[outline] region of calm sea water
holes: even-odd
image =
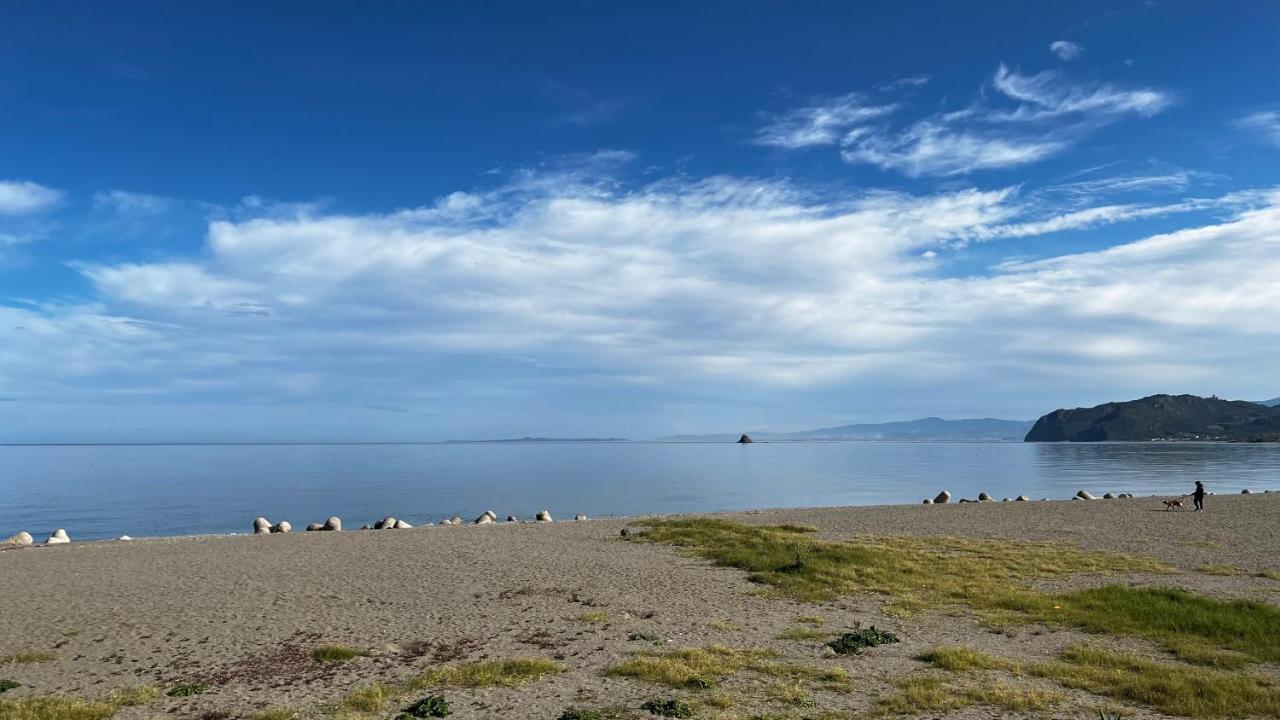
[[[597,443],[366,445],[20,446],[0,446],[0,538],[24,528],[41,539],[54,528],[65,527],[74,540],[249,531],[255,515],[288,520],[298,528],[336,514],[351,528],[389,514],[419,525],[457,514],[469,520],[487,509],[524,518],[547,508],[559,519],[581,512],[592,516],[788,507],[915,503],[946,488],[957,498],[986,491],[995,496],[1068,497],[1080,490],[1182,495],[1199,479],[1217,493],[1237,493],[1243,488],[1280,490],[1280,445],[1135,443],[1131,444],[899,443],[894,442],[729,444]]]

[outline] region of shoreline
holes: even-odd
[[[871,510],[935,505],[929,497],[922,503],[891,503],[867,505],[839,505],[725,509],[700,512],[605,514],[575,519],[563,519],[540,523],[531,515],[516,522],[497,520],[491,523],[478,523],[470,521],[448,524],[444,522],[422,523],[401,530],[439,529],[472,526],[562,525],[568,523],[635,520],[646,518],[669,518],[715,516],[727,516],[839,510]],[[59,547],[72,544],[132,543],[168,540],[193,540],[250,536],[256,535],[249,521],[250,529],[243,532],[202,532],[187,534],[159,535],[138,535],[76,540],[73,530],[67,529],[72,542],[49,545],[38,540],[29,545],[5,544],[4,539],[9,536],[0,537],[0,551],[42,547]],[[1179,496],[1153,494],[1141,496],[1123,493],[1113,497],[1095,496],[1089,500],[1076,496],[1065,498],[1030,498],[1021,501],[1011,498],[984,500],[965,498],[957,498],[937,505],[974,505],[1035,504],[1081,502],[1136,501]],[[1247,489],[1240,492],[1224,495],[1209,493],[1209,497],[1222,497],[1279,494],[1280,490],[1267,488],[1260,490]],[[303,535],[334,534],[326,530],[307,530],[295,525],[289,532],[275,534]],[[359,527],[340,530],[345,533],[382,531],[394,528]],[[17,534],[23,530],[12,530]],[[33,538],[40,537],[32,533]]]

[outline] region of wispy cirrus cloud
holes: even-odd
[[[1075,59],[1081,55],[1084,51],[1084,47],[1078,43],[1071,41],[1059,40],[1052,42],[1049,46],[1049,50],[1063,61],[1070,61]]]
[[[64,195],[62,191],[44,186],[31,181],[9,180],[0,180],[0,215],[28,215],[43,212],[55,207],[63,201]]]
[[[848,163],[872,165],[912,177],[961,175],[977,171],[1023,166],[1059,154],[1095,129],[1128,116],[1150,117],[1161,112],[1175,102],[1171,93],[1151,88],[1123,88],[1103,83],[1074,83],[1050,71],[1027,76],[1001,64],[990,80],[991,96],[958,111],[935,113],[895,128],[889,121],[890,114],[902,109],[899,104],[874,104],[858,93],[788,111],[758,131],[756,143],[789,149],[839,144],[841,157]]]
[[[1234,123],[1236,127],[1254,135],[1263,141],[1280,148],[1280,111],[1268,110],[1262,110],[1237,119]]]
[[[791,149],[836,144],[851,128],[892,113],[897,107],[894,103],[878,104],[869,102],[867,97],[859,93],[850,93],[839,97],[816,100],[810,105],[794,109],[775,117],[757,132],[755,142],[760,145]]]

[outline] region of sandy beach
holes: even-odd
[[[937,645],[963,645],[1024,662],[1044,659],[1091,636],[1078,629],[1029,623],[992,627],[974,614],[950,608],[904,618],[885,613],[884,597],[856,593],[817,603],[762,595],[743,570],[717,566],[665,544],[624,541],[619,532],[635,520],[610,519],[576,522],[139,540],[0,550],[0,657],[47,652],[48,661],[0,665],[0,677],[19,684],[1,697],[6,700],[51,695],[101,699],[117,688],[200,683],[207,691],[118,709],[117,717],[240,718],[271,708],[288,708],[302,718],[327,717],[346,694],[361,684],[399,682],[441,665],[532,656],[556,661],[563,670],[518,687],[442,688],[456,718],[558,718],[567,707],[608,708],[624,717],[650,717],[639,705],[650,698],[682,697],[700,704],[697,717],[818,717],[818,710],[850,717],[871,714],[896,680],[924,667],[916,656]],[[818,540],[841,541],[872,535],[1034,540],[1150,558],[1172,565],[1174,572],[1101,577],[1084,573],[1041,583],[1045,589],[1064,590],[1113,583],[1182,587],[1216,598],[1246,598],[1280,604],[1280,581],[1257,574],[1280,569],[1280,493],[1211,497],[1207,513],[1163,512],[1157,498],[782,510],[718,515],[722,519],[751,525],[789,523],[814,526]],[[776,650],[779,660],[845,670],[853,681],[841,691],[812,687],[803,710],[780,701],[767,680],[742,671],[716,689],[718,708],[702,700],[709,693],[672,689],[605,671],[639,652],[712,646]],[[820,639],[780,639],[800,618],[820,618],[824,633],[872,625],[898,633],[901,642],[855,656],[833,656]],[[1095,713],[1103,698],[1081,690],[1067,689],[1053,709],[1012,715],[1082,717]],[[369,653],[348,662],[321,663],[310,652],[324,644],[342,644]],[[1007,711],[977,705],[941,713],[957,717],[1009,716]],[[1158,654],[1145,640],[1107,639],[1137,653]],[[1119,702],[1127,717],[1165,717],[1151,708]],[[1275,664],[1261,663],[1253,670],[1280,682]],[[1230,566],[1232,574],[1211,574],[1207,566]],[[394,717],[400,703],[373,716]]]

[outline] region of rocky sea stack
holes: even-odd
[[[740,437],[736,442],[739,444],[748,444],[754,442],[747,433],[743,433]]]

